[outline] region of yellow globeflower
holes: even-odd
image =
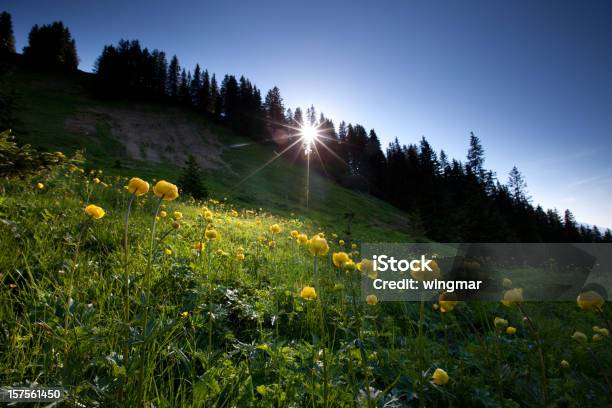
[[[300,295],[303,299],[309,300],[313,300],[317,298],[317,295],[314,287],[306,286],[301,290]]]
[[[337,252],[332,254],[332,261],[334,265],[338,268],[342,267],[342,266],[345,262],[349,261],[349,257],[347,253],[343,252]]]
[[[172,254],[172,250],[168,248],[165,249],[165,254],[169,256],[170,255]]]
[[[299,234],[297,238],[298,243],[301,245],[306,244],[308,242],[308,238],[306,234]]]
[[[504,278],[502,282],[502,284],[505,289],[509,289],[511,288],[513,283],[512,282],[509,278]]]
[[[132,177],[127,185],[127,189],[129,193],[133,193],[137,196],[141,196],[148,193],[150,187],[149,183],[137,177]]]
[[[366,297],[366,303],[369,305],[373,306],[377,304],[378,303],[378,299],[376,295],[372,294],[371,294]]]
[[[578,307],[584,310],[601,310],[605,302],[604,298],[600,294],[595,291],[591,290],[592,291],[583,292],[578,295],[577,299],[577,303]]]
[[[176,221],[180,220],[184,217],[183,216],[182,212],[176,211],[174,211],[173,215],[173,219]]]
[[[202,251],[204,247],[204,243],[202,242],[196,242],[194,246],[194,250],[195,249],[199,252],[201,252]]]
[[[511,326],[510,326],[506,328],[506,333],[509,335],[514,335],[516,333],[517,329],[515,327]]]
[[[100,183],[100,179],[96,177],[96,178],[93,179],[93,180],[95,184],[99,184]]]
[[[236,259],[241,262],[245,260],[245,254],[242,252],[238,252],[236,255]]]
[[[167,212],[162,210],[162,211],[159,212],[159,217],[164,218],[167,216]]]
[[[560,365],[561,367],[566,369],[570,367],[570,363],[568,361],[564,360],[563,359],[560,363]]]
[[[592,339],[594,342],[603,340],[603,336],[600,334],[594,334],[592,337]]]
[[[447,372],[442,369],[438,368],[434,371],[434,372],[432,376],[432,382],[437,385],[443,385],[448,383],[449,379]]]
[[[297,239],[299,235],[299,232],[297,230],[293,230],[290,232],[290,236],[294,239]]]
[[[522,296],[523,289],[521,288],[515,288],[513,289],[507,290],[504,294],[504,296],[501,302],[506,306],[509,307],[515,306],[513,305],[523,302],[523,294]]]
[[[345,271],[352,272],[356,270],[356,266],[354,262],[354,261],[349,259],[349,260],[343,263],[342,266],[342,267]]]
[[[274,224],[270,226],[269,229],[272,234],[277,234],[281,232],[281,228],[278,224]]]
[[[340,241],[338,242],[340,246],[344,246],[345,245],[345,241],[341,239],[342,240],[338,240]]]
[[[232,217],[236,218],[240,215],[239,214],[236,210],[232,210],[230,214]]]
[[[445,292],[443,292],[439,297],[438,303],[440,307],[440,311],[444,313],[452,311],[459,302],[456,299],[453,295]]]
[[[494,326],[497,328],[502,328],[508,326],[508,322],[507,320],[500,317],[495,317],[494,322]]]
[[[272,249],[276,248],[276,242],[274,241],[270,241],[268,242],[268,246],[271,250]]]
[[[593,329],[594,332],[601,335],[605,337],[608,337],[609,335],[609,330],[606,328],[599,328],[598,326],[594,326]]]
[[[177,186],[164,180],[159,180],[155,185],[153,189],[154,193],[157,197],[161,198],[165,201],[171,201],[176,199],[179,195]]]
[[[587,341],[587,337],[584,333],[579,331],[575,331],[571,337],[575,340],[581,342],[585,342]]]
[[[421,270],[419,261],[419,269],[416,271],[411,271],[411,276],[415,279],[421,281],[427,281],[434,280],[440,278],[441,274],[440,273],[440,269],[436,261],[432,260],[428,265],[431,270]]]
[[[216,230],[214,229],[207,229],[205,233],[205,237],[209,240],[214,240],[218,238],[218,234]]]
[[[40,190],[44,189],[44,184],[40,182],[37,183],[37,188]]]
[[[89,204],[84,210],[86,214],[95,219],[100,219],[105,216],[105,211],[100,207],[92,204]]]
[[[314,235],[308,243],[308,248],[311,255],[316,256],[322,257],[326,255],[329,250],[329,246],[325,238],[323,238],[319,235]]]
[[[354,250],[358,249],[357,248],[357,244],[353,243],[352,242],[351,248]]]

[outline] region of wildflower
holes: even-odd
[[[594,334],[592,337],[592,339],[594,342],[603,340],[603,336],[600,334]]]
[[[353,243],[351,246],[352,251],[353,250],[356,250],[357,248],[357,244]]]
[[[40,182],[38,182],[37,185],[36,185],[39,190],[45,189],[44,188],[44,184]]]
[[[236,218],[240,215],[239,214],[236,210],[232,210],[230,213],[231,216],[235,218]]]
[[[371,294],[366,297],[366,303],[369,305],[373,306],[377,304],[378,303],[378,299],[376,295],[372,294]]]
[[[436,303],[435,302],[432,306],[432,309],[435,311],[439,309],[439,305]]]
[[[181,318],[183,318],[184,319],[189,317],[189,313],[186,311],[185,311],[181,313]]]
[[[301,290],[300,294],[301,298],[308,300],[312,300],[316,299],[317,295],[314,287],[306,286]]]
[[[440,269],[436,261],[432,260],[429,264],[431,271],[427,270],[422,270],[417,264],[418,270],[414,271],[415,270],[411,271],[411,276],[415,279],[421,281],[428,281],[438,279],[440,276]],[[416,263],[420,265],[420,262]],[[422,268],[425,269],[427,268]]]
[[[172,254],[172,250],[168,248],[165,249],[165,254],[169,256],[170,255]]]
[[[180,220],[184,217],[183,216],[182,212],[176,211],[174,211],[173,215],[173,219],[176,221]]]
[[[512,281],[508,278],[504,278],[502,282],[502,286],[506,289],[508,289],[512,288]]]
[[[204,213],[204,217],[207,222],[212,222],[213,220],[213,213],[209,211],[208,211]]]
[[[434,372],[432,376],[432,382],[437,385],[443,385],[447,383],[448,383],[449,379],[447,372],[442,369],[438,368],[434,371]]]
[[[153,189],[155,195],[165,201],[171,201],[176,199],[179,195],[177,186],[164,180],[159,180],[155,185]]]
[[[332,233],[332,239],[337,239],[338,237],[338,235],[334,233]]]
[[[204,247],[204,243],[202,242],[197,242],[196,244],[195,242],[194,249],[197,250],[199,252],[201,252],[202,251]]]
[[[302,245],[307,243],[308,242],[308,238],[306,234],[299,234],[297,238],[298,244]]]
[[[504,296],[501,302],[507,307],[511,307],[523,301],[522,290],[523,292],[522,288],[515,288],[513,289],[507,290],[504,294]]]
[[[502,328],[508,326],[508,322],[507,320],[500,317],[495,317],[494,322],[494,326],[497,328]]]
[[[604,298],[598,293],[592,290],[591,291],[583,292],[578,295],[577,299],[577,303],[578,307],[584,310],[601,310],[605,302]]]
[[[236,255],[236,259],[241,262],[245,260],[245,254],[242,252],[238,252]]]
[[[150,187],[149,183],[137,177],[132,177],[127,186],[127,191],[137,196],[141,196],[148,193]]]
[[[93,179],[93,180],[95,184],[99,184],[100,183],[100,179],[96,177],[96,178]]]
[[[598,326],[594,326],[593,329],[594,332],[601,335],[605,337],[608,337],[609,335],[609,330],[606,328],[599,328]]]
[[[290,232],[290,236],[294,239],[297,239],[299,235],[299,232],[297,230],[293,230]]]
[[[167,216],[167,212],[163,210],[159,212],[159,217],[161,218],[165,218]]]
[[[333,253],[332,257],[332,261],[334,265],[338,268],[342,267],[342,266],[345,262],[349,261],[349,257],[347,253],[343,252],[336,252],[338,253]]]
[[[458,303],[458,302],[452,294],[445,292],[444,292],[440,294],[439,298],[438,303],[440,307],[440,311],[443,313],[449,312],[453,310]]]
[[[515,327],[511,326],[510,326],[506,328],[506,333],[509,335],[514,335],[516,333],[517,329]]]
[[[575,331],[571,337],[575,340],[581,342],[585,342],[587,341],[587,337],[584,333],[579,331]]]
[[[278,224],[274,224],[270,226],[269,229],[272,234],[277,234],[281,232],[281,228]]]
[[[102,208],[92,204],[89,204],[84,210],[86,214],[95,219],[100,219],[105,216],[105,212]]]
[[[373,280],[377,278],[377,271],[374,270],[372,261],[368,259],[362,259],[357,265],[357,269],[361,272],[367,274],[369,278]]]
[[[172,228],[177,230],[180,229],[181,224],[178,221],[174,221],[172,224]]]
[[[345,245],[345,241],[341,239],[342,240],[338,240],[340,241],[338,242],[340,246],[344,246]]]
[[[566,369],[570,367],[570,363],[568,361],[564,360],[563,360],[560,362],[560,366],[565,369]]]
[[[271,249],[274,249],[276,246],[276,242],[272,240],[273,241],[269,241],[268,243],[268,247]]]
[[[311,255],[316,256],[322,257],[326,255],[329,250],[329,246],[325,238],[320,237],[319,235],[315,235],[309,240],[308,244],[308,248]]]
[[[214,229],[207,229],[205,233],[205,237],[209,240],[214,240],[218,238],[218,234],[216,230]]]
[[[348,272],[352,272],[356,270],[356,266],[353,260],[348,260],[342,266],[344,270]]]

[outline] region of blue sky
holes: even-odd
[[[470,130],[480,137],[487,153],[486,163],[504,182],[513,164],[524,173],[533,201],[549,208],[572,209],[578,221],[612,227],[612,52],[612,3],[603,1],[388,1],[372,2],[348,1],[302,2],[238,1],[108,1],[102,2],[5,0],[0,7],[12,13],[18,49],[24,47],[30,26],[62,19],[69,27],[76,40],[82,70],[90,71],[104,44],[115,43],[122,38],[140,40],[143,45],[177,55],[182,65],[192,68],[196,62],[221,76],[226,73],[243,74],[265,91],[277,84],[288,107],[313,105],[329,117],[375,128],[385,145],[396,136],[404,143],[416,142],[424,135],[437,150],[442,148],[453,157],[464,160]]]

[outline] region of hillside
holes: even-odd
[[[34,73],[21,71],[12,74],[18,96],[15,133],[20,143],[29,143],[40,149],[71,151],[84,148],[91,167],[104,169],[109,174],[176,179],[180,171],[180,167],[189,153],[194,154],[201,167],[206,170],[206,184],[214,197],[227,198],[243,206],[261,207],[283,215],[299,212],[322,227],[346,228],[345,213],[354,212],[353,231],[356,238],[392,241],[412,240],[419,237],[412,229],[408,215],[373,197],[346,189],[319,175],[311,173],[310,210],[305,212],[305,170],[282,157],[260,171],[256,172],[262,165],[275,156],[274,146],[255,144],[225,128],[209,122],[189,109],[163,104],[98,100],[87,91],[90,75],[83,73],[73,76]]]

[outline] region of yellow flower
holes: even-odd
[[[277,234],[281,232],[281,228],[278,224],[274,224],[270,226],[269,229],[272,234]]]
[[[517,329],[515,327],[511,326],[510,326],[506,328],[506,333],[509,335],[514,335],[516,333]]]
[[[352,250],[356,250],[357,248],[357,244],[353,243],[351,246]]]
[[[153,189],[154,193],[157,197],[161,198],[165,201],[171,201],[176,199],[179,195],[177,186],[164,180],[159,180],[155,185]]]
[[[347,253],[343,252],[336,252],[338,253],[333,253],[332,257],[332,261],[334,265],[338,268],[342,267],[342,266],[345,262],[349,261],[349,257]]]
[[[436,261],[433,260],[428,264],[431,271],[427,270],[421,270],[420,266],[417,266],[420,268],[416,271],[411,271],[411,276],[415,279],[421,281],[427,281],[434,280],[440,278],[440,269]],[[417,263],[420,265],[420,262]]]
[[[306,286],[301,290],[300,294],[301,298],[308,300],[313,300],[317,298],[317,295],[314,287]]]
[[[176,211],[174,211],[173,215],[173,219],[176,221],[180,220],[184,217],[183,216],[182,212]]]
[[[353,260],[349,260],[345,262],[342,266],[345,271],[352,272],[356,270],[356,266]]]
[[[345,245],[345,241],[341,239],[342,240],[338,240],[340,241],[338,242],[340,246],[344,246]]]
[[[601,310],[605,302],[602,296],[598,293],[592,290],[591,291],[583,292],[578,295],[577,299],[577,303],[578,307],[584,310]]]
[[[501,302],[506,306],[509,307],[515,306],[513,305],[523,302],[522,288],[516,288],[508,290],[504,293],[504,296]]]
[[[579,331],[575,331],[571,337],[575,340],[581,342],[585,342],[587,341],[587,337],[584,333]]]
[[[93,179],[93,180],[95,184],[99,184],[100,183],[100,179],[96,177],[96,178]]]
[[[608,337],[609,335],[609,330],[606,328],[599,328],[598,326],[594,326],[593,329],[594,332],[601,335],[605,337]]]
[[[230,213],[231,216],[235,218],[236,218],[240,215],[239,214],[236,210],[232,210]]]
[[[189,317],[189,313],[186,311],[181,313],[181,318],[183,318],[184,319]]]
[[[566,369],[570,367],[570,363],[568,361],[564,360],[563,359],[560,363],[560,365],[561,367]]]
[[[337,239],[338,237],[339,236],[335,233],[332,233],[332,239]]]
[[[309,240],[308,244],[308,248],[311,255],[316,256],[322,257],[326,255],[329,250],[329,246],[325,238],[323,238],[319,235],[315,235]]]
[[[203,242],[197,242],[196,244],[195,242],[194,249],[195,249],[199,252],[201,252],[203,250],[204,246]]]
[[[90,204],[84,209],[85,213],[95,219],[100,219],[105,216],[105,212],[102,208],[92,204]]]
[[[44,184],[40,182],[37,183],[37,188],[40,190],[44,189]]]
[[[290,232],[290,236],[294,239],[297,239],[299,235],[299,232],[297,230],[293,230]]]
[[[366,303],[369,305],[373,306],[377,304],[378,303],[378,299],[376,295],[372,294],[371,294],[366,297]]]
[[[594,342],[603,340],[603,336],[600,334],[594,334],[592,337],[592,339]]]
[[[236,259],[241,262],[244,261],[245,257],[245,254],[242,252],[238,252],[236,255]]]
[[[132,177],[127,185],[127,189],[129,193],[133,193],[137,196],[141,196],[148,193],[150,187],[149,183],[137,177]]]
[[[505,289],[509,289],[511,288],[513,283],[512,282],[509,278],[504,278],[502,282],[502,284]]]
[[[162,211],[159,212],[159,217],[164,218],[167,216],[167,212],[162,210]]]
[[[500,317],[495,317],[494,322],[494,326],[497,328],[502,328],[508,326],[508,322],[507,320]]]
[[[439,305],[436,303],[435,302],[432,306],[432,309],[435,311],[439,309]]]
[[[207,229],[205,233],[205,237],[209,240],[214,240],[218,238],[218,234],[216,230],[214,229]]]
[[[438,303],[440,307],[440,311],[443,313],[449,312],[453,310],[458,303],[458,302],[455,297],[451,294],[444,292],[440,294],[439,298]]]
[[[274,249],[276,246],[276,242],[272,240],[273,241],[269,241],[268,243],[268,247],[271,249]]]
[[[449,379],[447,372],[442,369],[438,368],[434,371],[434,372],[432,376],[432,382],[437,385],[443,385],[448,383]]]
[[[297,238],[298,243],[301,245],[306,244],[308,242],[308,238],[306,234],[299,234]]]
[[[169,256],[170,255],[172,254],[172,250],[167,248],[165,250],[165,254]]]

